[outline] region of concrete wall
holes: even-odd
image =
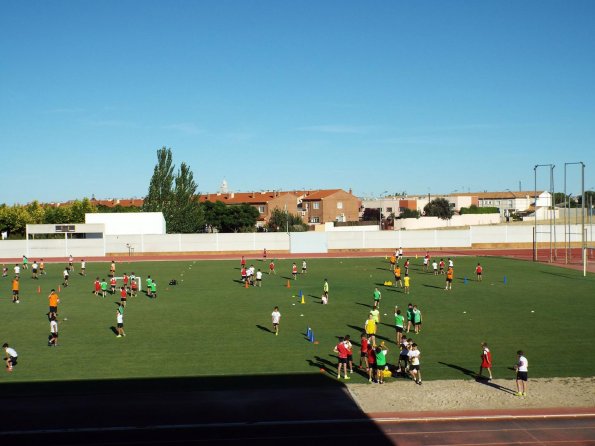
[[[145,234],[166,234],[166,224],[162,212],[140,212],[138,213],[89,213],[85,214],[85,222],[89,224],[98,223],[105,225],[105,235],[123,235],[132,233]]]
[[[449,220],[443,220],[436,217],[421,217],[418,219],[413,218],[401,219],[395,221],[395,230],[402,229],[425,229],[447,227],[482,225],[497,224],[501,222],[501,217],[499,213],[494,214],[475,214],[455,215]]]
[[[58,257],[66,257],[71,254],[76,258],[103,256],[110,253],[128,254],[128,247],[132,247],[135,253],[227,253],[251,251],[260,252],[265,248],[270,252],[323,252],[339,250],[393,250],[399,247],[406,249],[443,248],[468,248],[472,246],[508,245],[531,246],[533,239],[533,225],[496,225],[492,226],[474,226],[468,229],[448,229],[438,230],[432,229],[413,231],[336,231],[330,232],[284,233],[210,234],[125,235],[107,236],[103,239],[0,240],[0,259],[19,258],[25,255],[32,259]],[[550,237],[557,242],[559,247],[563,247],[566,239],[575,244],[581,242],[581,225],[571,225],[569,234],[564,225],[557,225],[551,233],[549,225],[537,226],[537,240],[541,243],[549,243]],[[587,238],[592,244],[593,228],[587,225]]]

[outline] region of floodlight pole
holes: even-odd
[[[566,169],[568,165],[581,165],[581,211],[582,215],[581,218],[581,251],[583,267],[583,275],[586,276],[587,263],[587,259],[585,229],[585,189],[584,185],[585,165],[582,161],[578,162],[565,163],[565,169],[564,178],[565,186],[564,184],[565,196],[566,194]],[[569,249],[571,253],[570,230],[570,220],[568,226],[569,238],[567,252]]]
[[[533,256],[533,260],[537,262],[537,169],[540,167],[550,167],[550,187],[551,201],[550,206],[553,202],[553,170],[556,165],[550,164],[539,164],[534,166],[534,201],[535,210],[534,217],[534,235]],[[550,264],[552,261],[552,217],[550,213]]]

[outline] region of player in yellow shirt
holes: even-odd
[[[408,274],[409,273],[406,273],[403,280],[404,284],[404,292],[407,294],[411,293],[410,292],[410,278]]]

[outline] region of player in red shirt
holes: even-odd
[[[482,281],[482,275],[483,269],[479,262],[475,270],[477,279],[477,281]]]
[[[97,277],[94,283],[94,294],[98,296],[101,288],[101,284],[99,278],[100,277]]]
[[[369,343],[368,344],[367,357],[369,382],[371,382],[376,379],[375,378],[377,373],[377,369],[375,352],[373,344]]]
[[[130,293],[131,297],[137,295],[138,287],[137,279],[133,280],[131,280],[131,288]]]
[[[275,264],[273,260],[272,259],[269,265],[269,274],[271,274],[271,273],[276,275],[275,266]]]
[[[117,283],[115,277],[112,276],[110,279],[110,282],[111,294],[115,294],[116,291],[116,287]]]
[[[121,304],[124,308],[126,306],[127,296],[127,291],[125,287],[121,287],[120,290],[121,300]]]
[[[369,368],[367,356],[368,356],[367,352],[368,346],[368,341],[367,337],[365,333],[361,333],[361,338],[360,345],[361,343],[360,354],[360,359],[359,366],[360,370],[362,367],[362,363],[365,363],[366,369],[367,372]]]
[[[482,360],[478,376],[480,378],[482,378],[483,369],[487,370],[489,374],[489,380],[492,380],[492,370],[491,372],[492,364],[492,356],[487,343],[483,342],[481,345],[482,349],[481,360]]]
[[[335,347],[334,351],[338,354],[338,373],[337,378],[340,379],[341,370],[343,367],[344,373],[344,379],[348,380],[349,378],[347,370],[347,362],[349,354],[349,350],[347,346],[343,337],[341,337],[339,343]]]
[[[241,259],[241,268],[245,268],[246,264],[246,261],[244,256],[242,256]]]
[[[241,269],[241,280],[243,285],[246,282],[247,278],[247,271],[244,265]]]
[[[444,271],[445,265],[445,263],[443,259],[441,259],[439,263],[439,272],[441,275],[445,274],[445,269]]]
[[[296,280],[297,278],[298,271],[296,263],[294,262],[292,266],[292,270],[293,280]]]

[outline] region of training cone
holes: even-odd
[[[245,285],[244,286],[245,288],[249,288],[249,285],[247,279],[244,283]]]
[[[464,284],[466,285],[468,281],[466,276],[464,279]]]
[[[300,303],[303,304],[305,304],[305,299],[304,295],[302,295]]]
[[[505,275],[504,278],[503,283],[506,284],[507,284],[507,278]]]
[[[316,343],[314,336],[313,331],[311,331],[310,342],[312,343]]]
[[[41,288],[39,285],[37,288],[37,292],[38,294],[41,293]]]
[[[310,327],[307,327],[306,336],[308,339],[309,341],[311,334],[312,331]]]
[[[291,288],[291,285],[290,280],[287,280],[287,285],[286,286],[287,288]]]
[[[58,288],[58,292],[61,292],[61,287],[59,284]]]

